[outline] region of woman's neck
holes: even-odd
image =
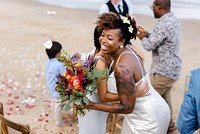
[[[125,46],[116,53],[112,55],[111,55],[115,62],[117,60],[121,53],[125,50]]]

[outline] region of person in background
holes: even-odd
[[[152,53],[152,62],[150,72],[150,80],[152,85],[165,100],[168,104],[170,108],[171,112],[171,119],[168,130],[168,134],[170,134],[177,133],[177,129],[175,123],[172,118],[173,118],[172,113],[171,90],[173,85],[178,79],[180,75],[182,65],[182,61],[179,54],[180,40],[180,22],[170,10],[171,5],[171,1],[169,0],[154,0],[153,5],[149,7],[153,10],[154,16],[157,19],[159,19],[157,24],[152,33],[151,34],[146,31],[141,27],[139,27],[139,30],[137,34],[138,38],[142,41],[142,45],[145,50],[153,52]]]
[[[182,134],[193,134],[196,130],[200,128],[200,68],[196,69],[191,72],[190,82],[189,83],[187,92],[185,94],[184,99],[181,106],[178,117],[177,121],[177,125],[178,131]]]
[[[128,15],[133,16],[134,12],[133,11],[133,7],[132,3],[128,0],[109,0],[109,1],[101,6],[99,11],[99,15],[105,13],[112,12],[125,16],[126,14],[130,14]]]
[[[62,47],[62,46],[59,42],[55,41],[54,41],[49,40],[44,43],[45,50],[46,48],[46,53],[49,59],[46,61],[45,74],[47,86],[48,89],[51,97],[52,106],[54,110],[55,118],[55,123],[57,126],[61,126],[65,123],[64,122],[61,115],[61,109],[59,100],[57,98],[59,97],[59,93],[55,91],[56,84],[57,80],[56,75],[57,77],[60,73],[61,74],[66,71],[66,68],[65,68],[63,63],[59,62],[57,58],[59,57]]]

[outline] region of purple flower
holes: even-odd
[[[83,61],[83,66],[87,68],[89,67],[90,63],[90,61],[88,60],[84,62]]]
[[[71,59],[73,62],[77,62],[78,60],[78,58],[74,56],[72,56]]]

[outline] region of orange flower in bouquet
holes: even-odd
[[[88,99],[86,96],[87,94],[91,94],[96,91],[96,86],[99,84],[97,80],[98,78],[105,79],[107,78],[108,74],[108,70],[106,70],[102,71],[97,69],[94,65],[94,60],[91,56],[85,61],[78,60],[77,58],[71,57],[68,55],[66,50],[63,50],[59,58],[59,61],[63,62],[66,67],[66,72],[57,76],[57,85],[55,89],[59,94],[60,95],[59,99],[61,100],[61,107],[65,109],[64,110],[68,111],[71,107],[71,104],[75,106],[76,116],[79,115],[85,115],[88,110],[89,109],[84,109],[84,105],[89,103]]]

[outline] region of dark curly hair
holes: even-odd
[[[124,45],[128,44],[132,38],[136,39],[137,30],[138,30],[136,26],[136,23],[134,19],[130,19],[132,18],[128,15],[126,15],[127,18],[130,22],[130,24],[126,23],[124,23],[120,16],[121,15],[116,14],[112,12],[108,12],[110,13],[105,13],[99,16],[97,21],[96,22],[97,25],[99,30],[100,31],[112,29],[120,29],[121,33],[120,32],[121,37],[120,40],[125,40],[125,44]],[[129,27],[132,26],[133,29],[132,34],[129,30]]]

